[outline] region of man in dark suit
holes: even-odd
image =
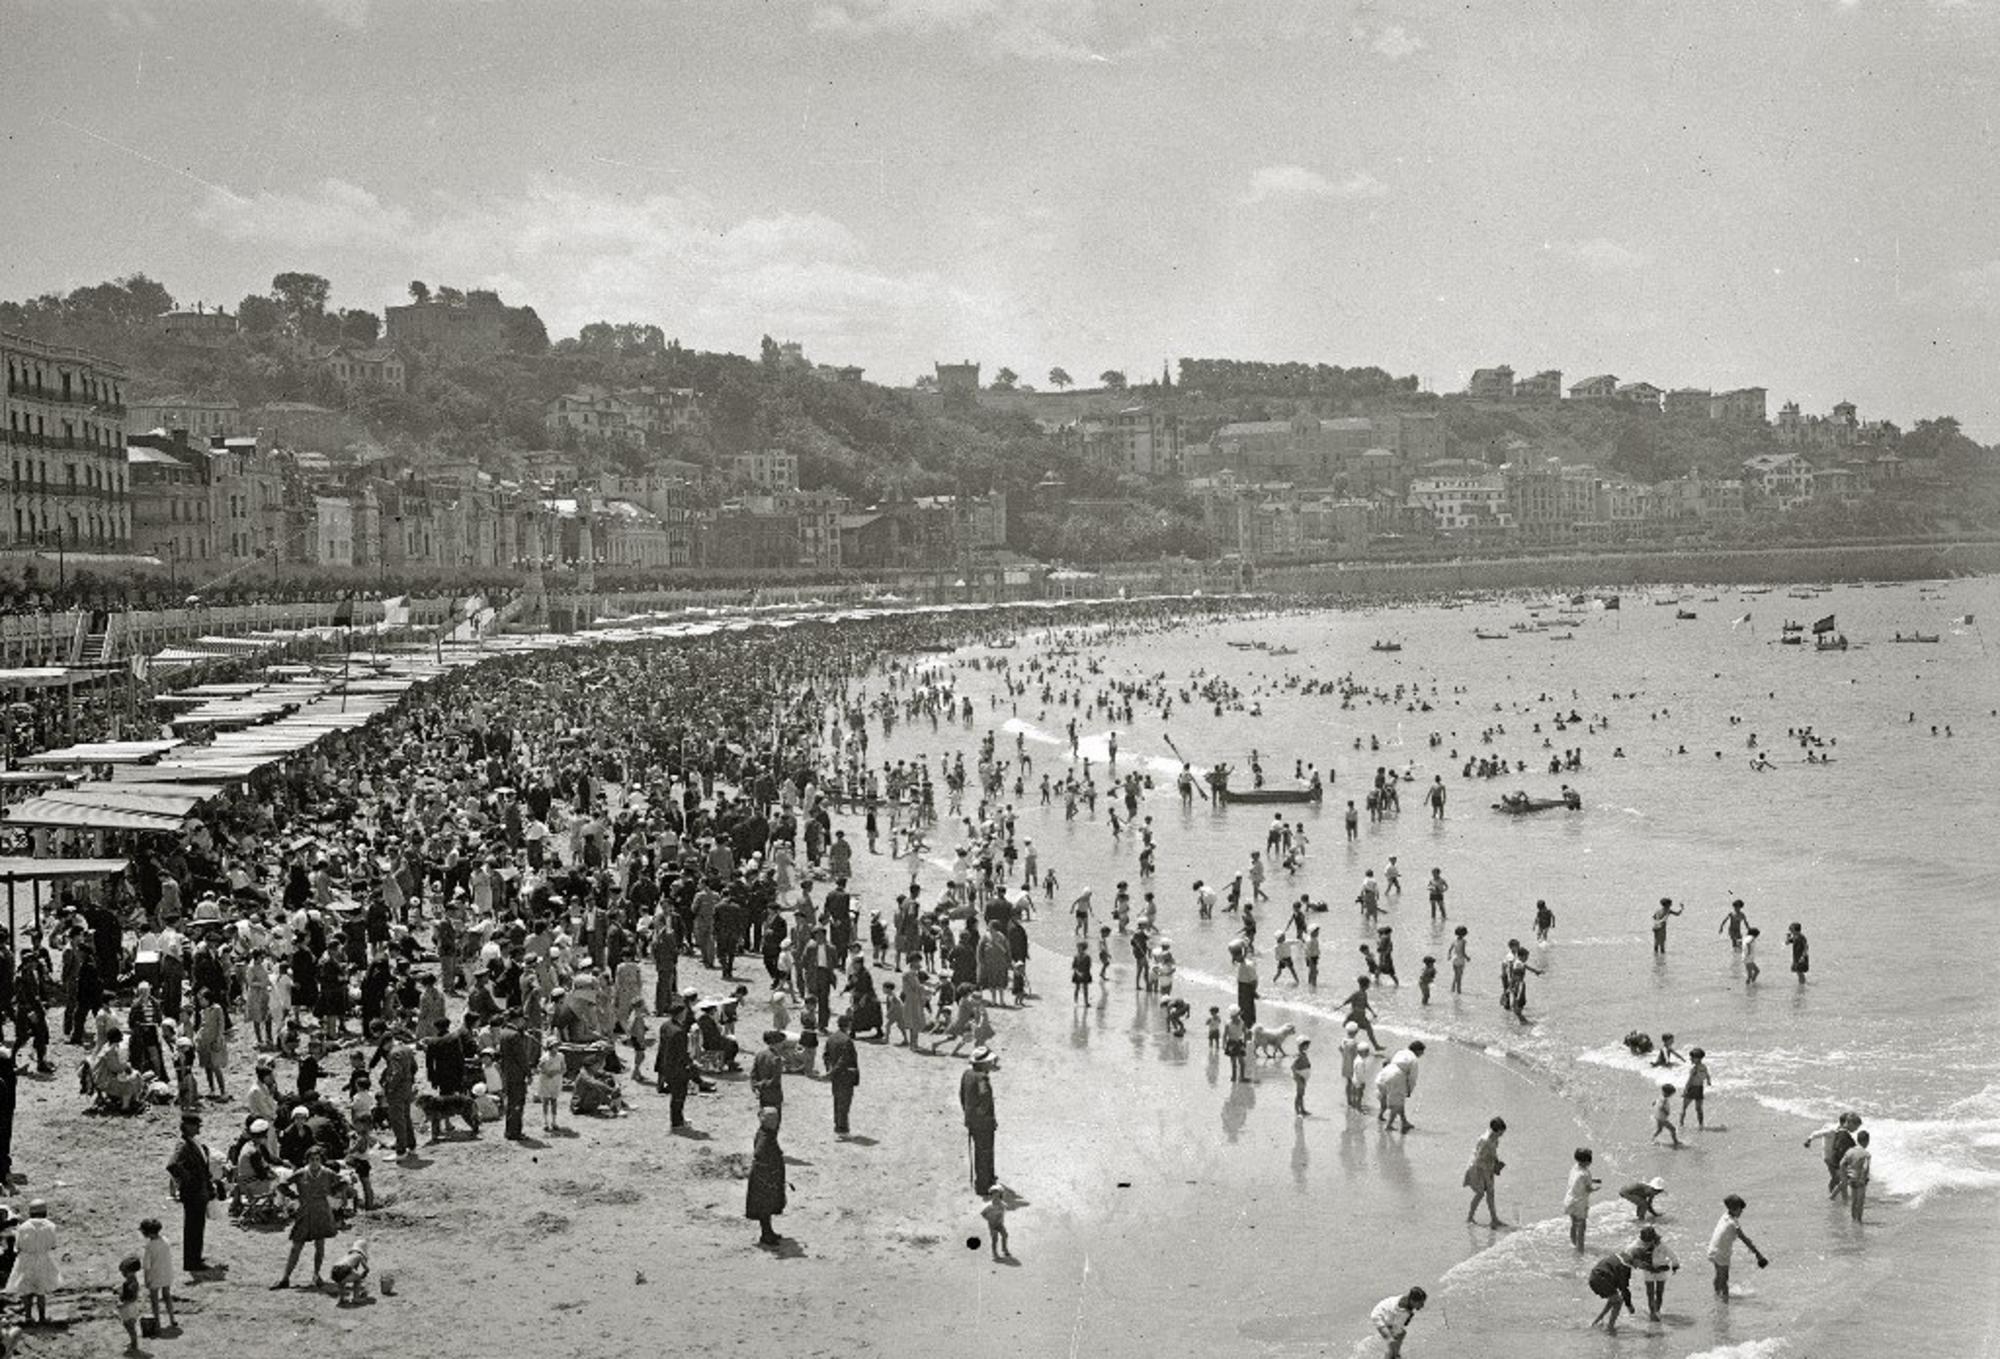
[[[990,1073],[998,1065],[989,1048],[981,1046],[972,1051],[970,1068],[962,1074],[959,1095],[963,1117],[972,1147],[972,1185],[975,1193],[985,1197],[997,1181],[994,1165],[994,1143],[997,1120]]]
[[[834,1128],[837,1136],[846,1137],[849,1133],[849,1119],[854,1092],[860,1081],[858,1052],[850,1031],[852,1019],[844,1014],[836,1017],[834,1030],[827,1036],[824,1047],[825,1068],[832,1088]]]

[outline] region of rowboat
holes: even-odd
[[[1491,805],[1493,810],[1510,815],[1526,815],[1549,810],[1562,809],[1581,810],[1580,800],[1573,803],[1561,797],[1549,798],[1527,798],[1517,801],[1505,798]]]

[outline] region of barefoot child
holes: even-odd
[[[1437,977],[1437,962],[1434,955],[1425,955],[1422,960],[1422,966],[1418,979],[1421,1005],[1430,1005],[1431,989]]]
[[[1208,1012],[1206,1022],[1207,1046],[1210,1054],[1214,1055],[1220,1051],[1222,1022],[1219,1006],[1210,1006]]]
[[[1679,1148],[1680,1144],[1672,1113],[1672,1100],[1677,1091],[1676,1086],[1671,1083],[1663,1083],[1660,1088],[1661,1093],[1653,1108],[1654,1126],[1650,1141],[1656,1141],[1661,1130],[1668,1133],[1675,1148]]]
[[[558,1109],[566,1067],[566,1061],[560,1049],[558,1032],[552,1029],[545,1034],[542,1049],[542,1054],[536,1069],[536,1094],[543,1116],[544,1131],[558,1131]]]
[[[987,1225],[993,1260],[1012,1259],[1006,1222],[1007,1212],[1004,1189],[996,1186],[990,1190],[986,1204],[981,1208],[981,1215]]]
[[[139,1321],[142,1305],[141,1258],[137,1255],[128,1255],[120,1261],[120,1280],[115,1289],[116,1313],[128,1336],[126,1354],[140,1354],[139,1335]]]
[[[1574,1248],[1580,1252],[1585,1248],[1585,1232],[1591,1194],[1601,1183],[1590,1174],[1594,1154],[1589,1148],[1577,1148],[1574,1154],[1574,1162],[1570,1171],[1564,1199],[1564,1209],[1569,1218],[1569,1235]]]
[[[1714,1268],[1714,1290],[1718,1299],[1727,1302],[1729,1295],[1729,1275],[1734,1244],[1739,1240],[1751,1251],[1759,1269],[1766,1268],[1768,1260],[1741,1229],[1740,1216],[1748,1204],[1739,1195],[1731,1194],[1723,1199],[1725,1211],[1712,1234],[1707,1253]]]
[[[1301,1038],[1291,1064],[1291,1069],[1295,1086],[1295,1115],[1306,1116],[1310,1113],[1305,1105],[1305,1096],[1312,1065],[1308,1052],[1312,1040]]]
[[[143,1240],[141,1255],[144,1284],[148,1292],[154,1329],[159,1330],[163,1305],[169,1326],[177,1327],[171,1288],[175,1272],[171,1249],[164,1238],[160,1219],[148,1217],[139,1224]]]

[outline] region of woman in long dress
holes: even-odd
[[[787,1205],[787,1191],[784,1156],[778,1142],[779,1109],[766,1107],[760,1111],[759,1126],[755,1139],[746,1195],[746,1217],[760,1224],[759,1246],[779,1245],[783,1239],[772,1227],[771,1219],[783,1213]]]
[[[307,1164],[288,1181],[298,1199],[298,1210],[290,1232],[291,1247],[282,1277],[272,1288],[276,1290],[291,1287],[291,1276],[308,1241],[313,1245],[313,1288],[321,1287],[325,1248],[324,1241],[337,1233],[337,1226],[331,1200],[338,1177],[324,1165],[324,1150],[316,1144],[309,1150]]]
[[[48,1218],[48,1206],[43,1200],[34,1200],[29,1207],[29,1218],[15,1226],[17,1259],[4,1289],[9,1295],[23,1298],[23,1322],[31,1324],[37,1321],[48,1324],[47,1295],[62,1286],[63,1279],[56,1255],[58,1240],[56,1228]]]

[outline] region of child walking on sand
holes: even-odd
[[[989,1191],[987,1201],[980,1212],[987,1225],[992,1256],[993,1260],[1012,1259],[1007,1224],[1007,1209],[1004,1189],[997,1186]]]
[[[115,1289],[116,1313],[127,1334],[128,1340],[125,1353],[140,1354],[139,1335],[139,1320],[142,1307],[141,1259],[137,1254],[124,1257],[120,1263],[120,1280]]]
[[[175,1271],[171,1248],[163,1238],[163,1227],[160,1219],[148,1217],[139,1224],[143,1240],[141,1252],[143,1282],[148,1292],[154,1329],[158,1331],[163,1305],[168,1326],[178,1327],[171,1289]]]
[[[1308,1052],[1312,1040],[1301,1038],[1291,1064],[1291,1070],[1295,1086],[1295,1114],[1302,1117],[1310,1114],[1305,1105],[1305,1096],[1312,1065]]]
[[[1574,1154],[1574,1162],[1570,1171],[1564,1199],[1564,1210],[1570,1219],[1569,1228],[1570,1239],[1575,1249],[1580,1252],[1585,1249],[1585,1233],[1591,1194],[1601,1183],[1590,1174],[1594,1153],[1588,1148],[1577,1148]]]

